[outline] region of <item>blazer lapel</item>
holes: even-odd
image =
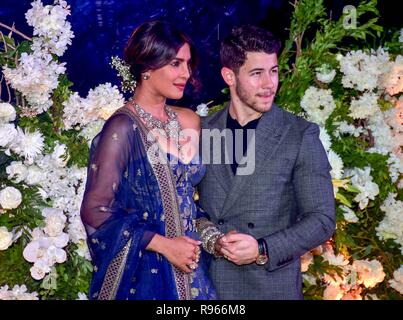
[[[230,146],[227,144],[232,140],[227,137],[223,138],[226,143],[226,145],[220,141],[220,145],[219,154],[221,163],[214,164],[212,156],[219,150],[213,150],[213,146],[210,146],[211,140],[208,144],[206,141],[202,144],[203,155],[206,152],[210,152],[210,158],[207,163],[209,164],[208,168],[217,178],[227,195],[231,187],[234,176],[230,164],[225,164],[225,157],[226,151],[230,156],[231,154]],[[202,127],[204,129],[211,130],[218,129],[220,134],[222,133],[225,134],[226,125],[227,121],[228,111],[228,104],[226,104],[225,108],[217,112],[211,119],[207,121],[207,125]],[[208,137],[208,136],[211,131],[208,131],[206,136],[204,138]],[[203,133],[202,136],[203,139]]]
[[[237,168],[237,175],[233,176],[232,185],[223,207],[222,216],[224,216],[230,212],[236,201],[238,199],[242,198],[242,194],[247,193],[247,186],[254,180],[261,170],[262,166],[267,165],[267,161],[276,151],[289,129],[289,125],[284,126],[283,113],[277,106],[273,104],[271,109],[263,115],[257,126],[254,139],[255,141],[255,152],[248,151],[246,157],[243,158],[243,162],[248,161],[249,164],[254,161],[255,165],[255,169],[253,173],[245,175],[240,175],[242,168]]]

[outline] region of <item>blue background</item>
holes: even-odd
[[[115,72],[109,65],[112,54],[121,56],[124,46],[132,30],[144,21],[155,18],[163,18],[170,21],[190,36],[195,43],[201,60],[199,67],[199,78],[203,86],[199,93],[195,93],[190,88],[186,89],[184,99],[175,102],[179,105],[194,107],[201,102],[207,102],[213,99],[218,103],[226,98],[221,92],[225,85],[220,76],[220,66],[218,54],[220,40],[228,34],[232,27],[246,23],[253,23],[267,28],[284,41],[288,36],[287,29],[290,24],[290,16],[293,9],[288,0],[170,0],[67,0],[71,7],[71,15],[68,19],[72,26],[75,37],[72,44],[61,59],[67,62],[67,71],[69,79],[74,83],[73,90],[79,92],[82,96],[86,96],[89,89],[106,82],[120,84]],[[16,28],[28,35],[32,36],[32,28],[27,25],[24,15],[27,10],[31,8],[29,0],[0,0],[0,21],[9,25],[15,23]],[[392,13],[393,7],[385,5],[390,1],[381,0],[380,7],[383,25],[401,25],[398,15]],[[338,18],[342,12],[343,6],[358,1],[348,1],[334,0],[324,2],[334,18]],[[42,0],[44,4],[50,4],[54,1]]]

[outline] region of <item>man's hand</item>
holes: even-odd
[[[219,245],[219,251],[223,254],[225,258],[234,263],[238,265],[242,265],[249,264],[255,262],[258,255],[258,245],[257,240],[253,237],[247,234],[237,233],[234,231],[230,231],[218,241],[217,241],[216,245]]]

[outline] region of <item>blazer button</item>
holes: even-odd
[[[248,223],[248,228],[253,229],[254,228],[254,224],[251,222]]]
[[[219,225],[223,225],[224,224],[224,220],[223,219],[219,219],[218,222]]]

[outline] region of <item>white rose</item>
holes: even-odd
[[[16,114],[14,107],[11,104],[7,103],[0,103],[0,123],[7,123],[15,120]]]
[[[10,123],[2,124],[0,122],[0,147],[5,147],[9,145],[10,143],[14,141],[18,134],[18,133],[14,125],[15,124],[8,124]]]
[[[25,179],[27,175],[28,171],[26,167],[26,166],[23,165],[21,161],[14,161],[6,168],[6,172],[8,175],[8,179],[10,179],[10,180],[14,178],[15,183],[19,183]]]
[[[45,233],[51,237],[55,237],[61,234],[62,233],[65,226],[65,223],[61,217],[57,215],[52,215],[46,218],[46,225],[44,229]]]
[[[22,200],[22,196],[19,190],[13,187],[6,187],[6,188],[0,191],[0,204],[3,209],[13,209],[17,208],[20,204]]]
[[[7,228],[3,226],[1,227],[0,228],[0,250],[6,250],[12,243],[13,234],[10,232],[8,232]]]
[[[46,208],[42,210],[42,215],[45,217],[45,221],[46,225],[44,228],[45,233],[51,237],[56,237],[60,235],[63,231],[67,219],[62,210],[60,209],[48,208]]]

